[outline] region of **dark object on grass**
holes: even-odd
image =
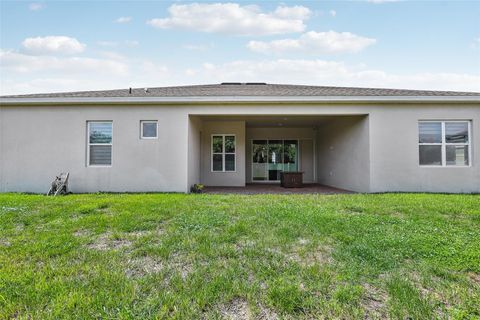
[[[190,191],[193,193],[202,193],[204,188],[204,185],[200,184],[195,184],[191,187]]]
[[[51,195],[55,196],[59,194],[63,195],[68,194],[68,184],[69,172],[65,173],[62,173],[56,177],[54,181],[52,181],[50,190],[48,191],[47,196]]]

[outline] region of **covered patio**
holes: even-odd
[[[188,153],[189,157],[188,182],[189,187],[197,183],[205,185],[207,193],[277,194],[314,193],[332,194],[352,191],[359,192],[368,192],[370,183],[369,146],[369,126],[368,115],[360,114],[261,115],[223,115],[214,114],[210,115],[189,115],[189,140]],[[297,189],[287,189],[280,187],[281,176],[283,172],[302,173],[304,187]]]
[[[286,188],[282,187],[278,184],[254,183],[250,183],[242,187],[220,187],[206,186],[203,193],[214,194],[343,194],[354,193],[351,191],[345,190],[319,184],[313,183],[304,184],[303,188]]]

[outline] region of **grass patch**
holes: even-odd
[[[194,195],[172,194],[90,194],[51,198],[38,195],[0,194],[0,319],[17,318],[51,319],[66,318],[198,318],[269,319],[314,318],[471,319],[480,318],[480,195],[385,194],[369,195]]]

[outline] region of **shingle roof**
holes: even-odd
[[[177,86],[148,88],[147,92],[142,88],[133,88],[130,93],[129,88],[112,90],[69,92],[19,95],[2,96],[2,98],[99,98],[122,97],[210,97],[208,96],[225,97],[245,96],[256,97],[280,96],[287,97],[312,96],[342,96],[346,97],[361,96],[367,97],[370,96],[382,97],[401,96],[423,96],[427,97],[432,96],[480,96],[479,92],[466,92],[444,91],[392,89],[370,88],[343,87],[321,86],[293,85],[250,83],[221,83],[223,84]]]

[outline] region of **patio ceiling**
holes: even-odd
[[[293,115],[277,116],[260,115],[250,116],[238,116],[234,115],[232,116],[199,116],[204,121],[246,121],[246,127],[254,128],[259,127],[316,127],[334,119],[347,116],[350,117],[355,116],[362,117],[366,115],[350,115],[340,116],[336,115],[332,116],[317,116],[313,115],[305,116],[297,116]]]

